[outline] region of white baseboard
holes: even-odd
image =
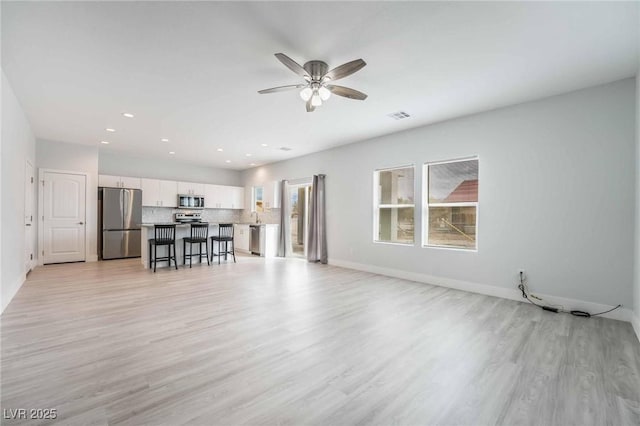
[[[95,255],[88,255],[86,261],[89,262],[96,262],[98,261],[98,257],[97,254],[93,254]]]
[[[336,259],[329,259],[329,264],[336,266],[378,274],[455,289],[517,301],[524,301],[521,292],[516,288],[508,288],[452,279],[390,268],[386,268]],[[536,295],[553,304],[558,304],[572,310],[582,310],[588,312],[600,312],[610,310],[613,306],[543,294],[535,292]],[[622,307],[609,313],[600,316],[623,321],[632,322],[632,310]],[[640,325],[636,324],[636,334],[640,329]]]
[[[26,280],[26,274],[22,274],[13,284],[10,288],[11,292],[6,298],[2,297],[2,304],[0,314],[3,313],[6,308],[15,296]],[[5,282],[2,286],[4,287]]]
[[[638,338],[640,342],[640,317],[636,314],[632,313],[632,318],[631,322],[637,337],[639,337]]]

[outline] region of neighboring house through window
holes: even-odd
[[[425,233],[424,238],[425,245],[430,246],[477,250],[478,184],[478,158],[469,159],[457,160],[424,164],[426,206],[424,212]]]

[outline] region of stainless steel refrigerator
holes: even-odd
[[[98,198],[99,206],[100,240],[99,245],[102,259],[111,259],[135,257],[140,257],[141,253],[142,191],[135,189],[100,188]]]

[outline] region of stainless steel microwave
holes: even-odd
[[[185,194],[179,194],[178,197],[178,208],[193,209],[202,209],[205,207],[204,200],[204,196],[193,195]]]

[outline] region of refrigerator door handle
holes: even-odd
[[[126,191],[120,190],[120,210],[122,222],[120,225],[121,228],[123,228],[124,224],[124,192]]]

